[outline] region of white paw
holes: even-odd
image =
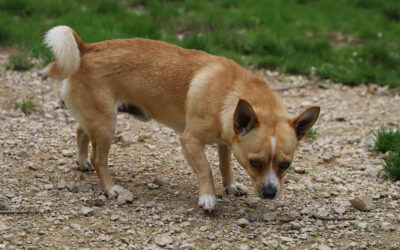
[[[93,171],[94,169],[94,168],[90,161],[87,159],[83,157],[78,157],[78,159],[76,161],[77,165],[79,166],[81,171]]]
[[[120,192],[124,190],[124,188],[118,185],[114,185],[108,192],[107,194],[110,199],[116,199],[118,196]]]
[[[245,185],[239,183],[235,183],[230,185],[226,188],[226,190],[228,194],[232,194],[236,196],[247,195],[248,189]]]
[[[216,206],[216,197],[213,195],[201,195],[199,198],[199,200],[198,205],[202,208],[207,212],[210,212],[214,210]]]

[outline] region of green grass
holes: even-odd
[[[392,129],[388,128],[389,129],[381,128],[375,135],[376,139],[375,144],[375,150],[382,153],[388,153],[383,159],[383,163],[384,169],[389,175],[394,180],[400,180],[400,126],[396,129]]]
[[[22,71],[28,70],[33,66],[29,61],[26,56],[25,53],[21,53],[14,56],[11,56],[9,59],[9,67],[11,70]]]
[[[23,103],[15,103],[15,108],[17,109],[21,109],[24,113],[28,114],[32,112],[37,106],[33,101],[29,100],[25,101],[21,102]]]
[[[233,59],[244,66],[251,65],[284,71],[289,73],[307,75],[314,74],[321,78],[352,85],[363,83],[374,83],[396,87],[400,86],[400,1],[356,0],[262,0],[222,0],[216,1],[178,0],[174,1],[154,0],[126,0],[122,1],[106,0],[82,0],[78,1],[48,0],[0,0],[0,45],[5,46],[19,45],[33,56],[40,56],[47,62],[52,59],[50,53],[41,42],[44,32],[56,25],[62,24],[72,26],[86,43],[115,38],[142,37],[167,41],[184,47],[204,50],[213,54],[222,55]]]
[[[311,128],[306,134],[305,137],[308,138],[312,138],[310,139],[316,138],[316,137],[318,133],[317,129],[315,129]]]

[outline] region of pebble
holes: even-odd
[[[129,191],[125,189],[124,189],[118,194],[118,198],[117,200],[118,204],[122,205],[123,204],[131,203],[132,202],[134,198],[132,193]]]
[[[180,245],[179,248],[181,250],[191,250],[195,249],[195,245],[192,243],[184,243]]]
[[[159,186],[153,183],[147,183],[147,187],[150,189],[157,189]]]
[[[350,200],[351,205],[355,208],[362,211],[369,211],[373,209],[374,209],[374,205],[370,196],[366,196],[366,195],[364,196],[358,196],[351,199]]]
[[[240,227],[247,227],[249,225],[249,221],[245,218],[239,218],[237,222]]]
[[[263,220],[267,222],[275,221],[277,217],[277,214],[275,213],[267,213],[263,214]]]
[[[88,184],[78,184],[74,186],[71,191],[77,193],[82,192],[80,193],[85,193],[89,192],[92,189],[92,185]]]
[[[71,150],[62,150],[61,152],[64,157],[72,157],[73,155],[73,151]]]
[[[94,209],[87,207],[82,207],[81,210],[82,214],[86,216],[89,215],[91,215],[93,213]]]
[[[302,174],[306,173],[305,169],[303,167],[295,166],[294,171],[295,173]]]
[[[54,186],[53,184],[46,184],[42,187],[44,187],[44,189],[48,190],[52,190]]]
[[[119,219],[119,215],[112,215],[110,219],[113,221],[115,221]]]
[[[173,241],[172,237],[167,234],[160,234],[162,235],[157,235],[154,239],[155,244],[161,247],[164,247],[172,243]]]
[[[332,210],[334,213],[341,215],[345,213],[346,211],[345,207],[341,206],[335,206],[337,207],[333,207]]]
[[[332,249],[328,246],[321,244],[319,246],[318,244],[317,250],[330,250]]]

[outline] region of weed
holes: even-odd
[[[387,153],[387,156],[383,157],[383,164],[385,172],[394,180],[400,180],[400,126],[395,129],[388,128],[386,129],[382,127],[375,135],[375,150],[382,153]]]
[[[11,70],[22,71],[29,70],[32,66],[33,65],[29,62],[25,53],[21,53],[14,56],[11,56],[9,59],[9,67]]]
[[[37,106],[33,101],[29,100],[25,101],[21,102],[23,103],[15,103],[15,108],[17,109],[21,109],[24,113],[28,114],[32,112]]]
[[[315,129],[311,128],[306,134],[305,137],[308,138],[316,138],[317,134],[318,134],[317,129]]]
[[[388,151],[394,151],[400,147],[400,127],[399,127],[395,129],[387,128],[382,127],[378,132],[374,134],[375,136],[375,150],[382,153],[386,153]]]
[[[384,163],[383,164],[385,172],[395,181],[400,180],[400,149],[395,150],[397,151],[390,151],[389,155],[388,156],[383,158]]]

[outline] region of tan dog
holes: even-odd
[[[56,62],[52,62],[42,72],[63,79],[62,96],[68,108],[80,125],[77,131],[78,153],[78,162],[82,169],[89,169],[93,166],[107,195],[114,199],[123,188],[115,184],[108,170],[108,155],[116,124],[117,105],[122,104],[122,110],[129,111],[143,121],[153,119],[170,127],[179,132],[184,154],[199,178],[199,204],[206,212],[215,209],[216,201],[212,173],[204,152],[205,144],[218,144],[219,166],[226,191],[231,194],[242,195],[247,194],[247,188],[234,180],[230,163],[232,150],[236,158],[249,174],[260,197],[273,199],[279,193],[283,174],[291,164],[298,142],[318,119],[320,107],[311,107],[295,118],[291,118],[283,105],[264,80],[241,67],[233,61],[225,58],[211,55],[201,51],[184,49],[164,42],[142,39],[118,39],[89,44],[85,44],[71,28],[64,26],[56,26],[45,35],[45,43],[50,47],[56,58]],[[93,149],[89,163],[88,158],[88,145],[91,141]]]

